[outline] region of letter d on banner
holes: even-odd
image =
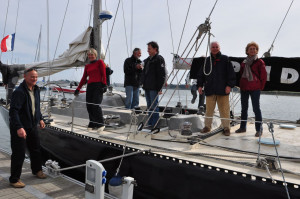
[[[299,78],[299,73],[295,69],[289,68],[282,68],[281,79],[281,83],[288,84],[292,84],[296,82]]]

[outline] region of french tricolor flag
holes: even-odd
[[[14,33],[10,35],[8,35],[2,39],[1,44],[1,51],[4,52],[13,51],[14,47],[15,33]]]

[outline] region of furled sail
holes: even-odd
[[[52,61],[48,62],[43,62],[28,64],[25,65],[25,69],[34,67],[38,69],[39,75],[40,77],[54,74],[72,67],[77,66],[84,65],[85,62],[87,57],[87,51],[90,47],[90,38],[92,30],[92,27],[88,27],[87,29],[74,40],[69,44],[69,49],[67,50],[57,58]]]

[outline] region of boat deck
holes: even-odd
[[[196,137],[202,133],[195,133],[189,138],[195,138],[193,144],[189,142],[186,136],[180,135],[179,131],[163,131],[157,134],[151,135],[147,132],[141,132],[135,133],[136,125],[131,126],[127,125],[121,128],[105,128],[104,132],[99,133],[95,131],[87,131],[88,120],[74,117],[74,121],[73,132],[90,137],[95,138],[122,145],[124,145],[127,138],[128,132],[130,132],[127,146],[143,150],[147,150],[151,149],[151,151],[167,158],[176,158],[182,160],[182,163],[189,164],[189,162],[194,162],[219,168],[235,171],[248,175],[259,176],[263,178],[269,178],[268,172],[264,169],[256,168],[256,162],[259,145],[257,140],[260,138],[255,137],[255,130],[253,122],[249,122],[247,132],[238,134],[233,132],[238,129],[239,125],[232,127],[231,132],[231,136],[228,137],[218,133],[204,140],[198,139]],[[300,155],[300,127],[298,126],[294,129],[288,129],[280,128],[278,124],[274,124],[274,138],[281,143],[276,147],[280,156],[280,160],[286,181],[295,184],[295,188],[299,188],[300,180],[300,165],[299,161]],[[71,117],[53,114],[54,123],[51,124],[52,126],[66,130],[71,132]],[[273,145],[260,144],[260,152],[263,156],[267,155],[276,157],[276,151]],[[270,138],[272,142],[272,135],[268,132],[268,127],[265,123],[263,126],[264,132],[261,138]],[[270,171],[272,177],[276,180],[282,181],[282,174],[278,171]]]

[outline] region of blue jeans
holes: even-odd
[[[199,93],[199,97],[198,110],[201,106],[204,107],[205,96],[204,89],[203,92],[201,95]],[[193,95],[193,99],[194,97],[196,100],[198,91],[197,84],[196,86],[195,84],[191,86],[191,94]]]
[[[145,90],[145,94],[146,98],[147,106],[149,112],[148,114],[150,118],[151,113],[152,115],[150,119],[149,118],[148,125],[153,127],[155,127],[154,126],[158,120],[159,119],[159,115],[158,110],[159,112],[158,103],[158,97],[156,98],[157,94],[158,96],[158,91],[154,90]],[[155,112],[153,114],[152,113],[153,109]],[[155,97],[156,99],[154,102]],[[155,107],[155,110],[154,109]]]
[[[139,106],[139,87],[127,86],[125,88],[126,95],[125,106],[127,109],[132,109],[137,106]]]
[[[256,90],[254,91],[241,91],[241,104],[242,108],[241,113],[241,119],[243,120],[247,120],[248,116],[248,104],[249,96],[251,97],[252,105],[255,116],[255,127],[256,131],[258,131],[262,130],[262,116],[260,108],[260,90]],[[242,129],[246,129],[246,125],[247,123],[246,121],[242,121],[240,127]]]

